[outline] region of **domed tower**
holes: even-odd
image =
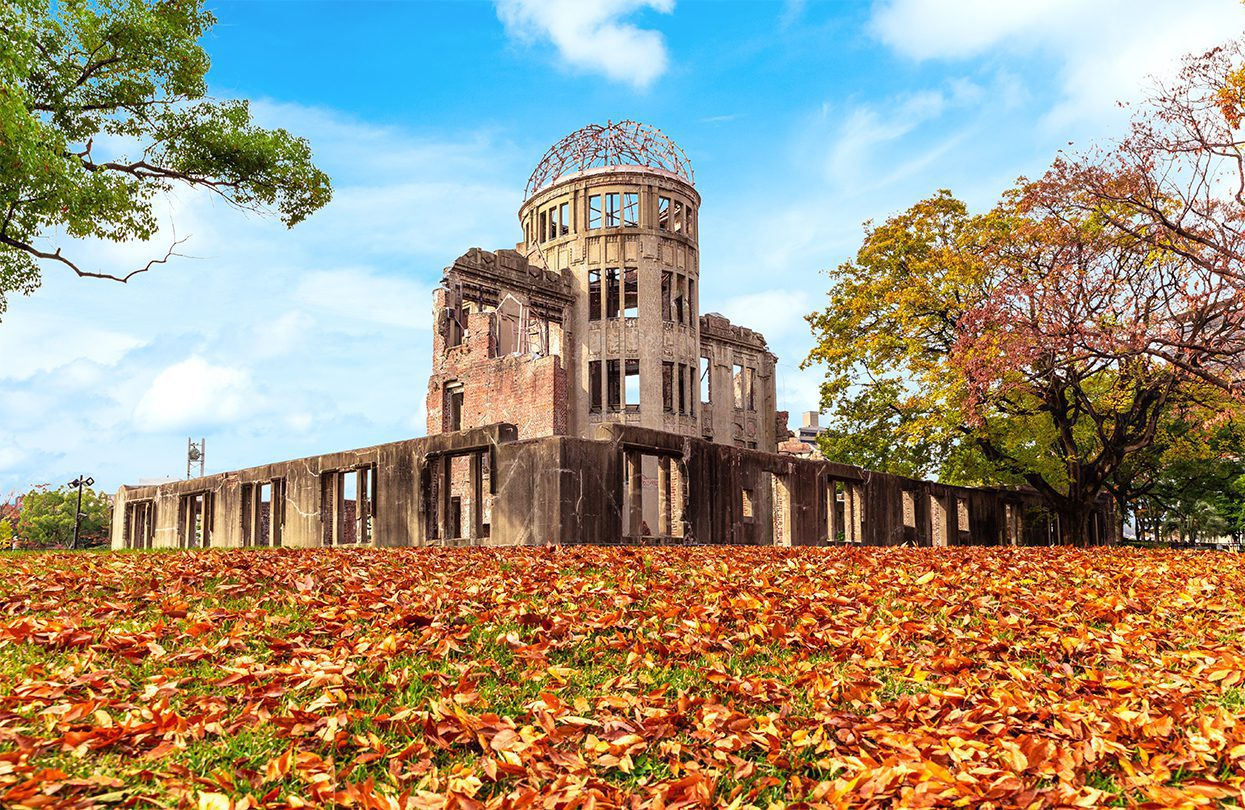
[[[701,358],[698,282],[697,214],[700,203],[689,161],[681,149],[657,129],[631,120],[584,127],[561,140],[544,155],[528,182],[519,215],[526,239],[517,247],[530,263],[569,277],[574,296],[563,350],[567,373],[567,433],[591,438],[600,423],[621,423],[699,437]]]

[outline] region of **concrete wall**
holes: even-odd
[[[820,545],[842,542],[864,545],[968,545],[1047,544],[1053,533],[1036,494],[1030,492],[949,487],[834,463],[717,444],[694,437],[620,425],[602,425],[594,439],[554,436],[520,440],[514,425],[501,424],[158,485],[122,488],[117,494],[112,531],[112,548],[263,545],[255,531],[255,486],[272,481],[279,499],[264,511],[282,546],[311,547],[359,541],[381,546],[665,543]],[[657,487],[641,485],[639,471],[645,462],[660,469]],[[1098,523],[1105,528],[1115,525],[1105,510]],[[196,521],[196,504],[203,504],[204,514]]]

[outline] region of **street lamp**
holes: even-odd
[[[80,525],[84,515],[81,508],[82,504],[82,493],[84,486],[89,487],[93,485],[94,481],[92,477],[80,476],[69,483],[68,486],[77,488],[77,506],[75,516],[74,536],[71,546],[71,550],[75,550],[78,544],[80,532]]]

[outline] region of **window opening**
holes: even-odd
[[[673,227],[673,231],[677,233],[682,232],[684,228],[683,213],[684,204],[680,200],[675,200],[673,204],[673,214],[672,219]]]
[[[621,297],[621,291],[620,287],[621,281],[619,268],[607,268],[605,272],[606,296],[605,314],[608,319],[616,319],[620,317]]]
[[[547,216],[546,212],[542,211],[539,214],[539,226],[538,224],[539,241],[545,241],[547,232],[546,228]]]
[[[604,194],[604,226],[607,228],[618,227],[620,223],[620,194],[615,192]]]
[[[589,229],[599,229],[602,225],[601,195],[591,195],[588,197],[589,209],[589,220],[588,225]]]
[[[745,402],[745,385],[744,370],[742,364],[734,364],[733,369],[734,399],[734,408],[743,410]]]
[[[608,408],[612,411],[618,411],[621,407],[621,397],[620,360],[609,360],[606,367],[607,373],[607,402]]]
[[[559,235],[567,235],[570,231],[570,210],[569,203],[562,203],[559,208],[560,212],[560,226]]]
[[[629,268],[624,271],[624,288],[623,297],[624,317],[634,319],[638,317],[638,271],[634,268]]]
[[[640,372],[638,359],[626,359],[624,368],[625,376],[626,411],[637,412],[640,408]]]
[[[687,377],[685,364],[678,364],[678,412],[681,414],[687,414],[686,381]]]
[[[703,404],[709,404],[712,396],[711,389],[710,362],[709,358],[702,356],[700,359],[700,396]]]
[[[602,394],[601,361],[592,359],[589,363],[589,393],[590,411],[594,413],[599,413],[602,409]]]
[[[672,294],[672,275],[669,271],[662,272],[661,283],[661,295],[662,317],[663,321],[667,322],[671,322],[672,310],[671,304]]]
[[[601,291],[601,271],[597,269],[591,269],[588,274],[589,298],[589,321],[599,321],[601,318],[602,308]]]
[[[751,411],[755,411],[755,369],[751,367],[747,367],[746,372],[747,410]]]
[[[673,382],[674,364],[670,362],[663,362],[663,408],[665,413],[670,413],[674,412]]]
[[[445,386],[446,398],[446,429],[450,431],[458,431],[462,430],[463,419],[462,421],[464,398],[463,387],[462,383],[450,383]]]
[[[671,230],[670,223],[670,197],[659,197],[658,204],[658,228],[661,230]]]
[[[750,522],[755,518],[754,490],[747,488],[741,489],[742,513],[743,521]]]
[[[639,194],[631,191],[623,194],[623,220],[622,224],[626,227],[635,227],[639,225]]]

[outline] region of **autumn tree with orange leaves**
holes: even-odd
[[[1178,405],[1215,402],[1220,412],[1238,408],[1240,358],[1245,347],[1245,160],[1241,105],[1245,53],[1239,43],[1188,59],[1176,83],[1160,88],[1121,143],[1086,155],[1061,157],[1038,181],[1022,181],[990,212],[975,216],[946,191],[868,230],[857,257],[830,273],[835,282],[825,309],[808,316],[819,343],[805,362],[826,365],[823,406],[837,415],[836,436],[879,435],[878,425],[889,428],[888,441],[901,448],[938,447],[947,455],[928,464],[948,480],[1027,484],[1037,490],[1059,516],[1062,542],[1083,545],[1095,539],[1089,517],[1129,458],[1153,445],[1164,414]]]

